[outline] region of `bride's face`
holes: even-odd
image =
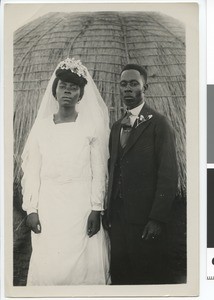
[[[70,107],[75,106],[80,99],[80,87],[74,83],[68,82],[66,82],[59,80],[56,90],[56,98],[59,104],[59,106],[64,107]]]

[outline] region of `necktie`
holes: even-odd
[[[121,136],[120,137],[120,142],[123,149],[126,146],[130,133],[132,129],[131,122],[130,124],[130,119],[131,113],[129,112],[127,112],[126,116],[124,118],[121,122],[122,128]]]

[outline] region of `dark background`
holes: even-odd
[[[214,248],[214,169],[208,169],[207,172],[207,247],[210,248]]]
[[[207,247],[210,248],[214,248],[214,169],[208,169],[207,172]],[[207,163],[214,163],[214,118],[213,114],[214,110],[214,85],[207,85]]]

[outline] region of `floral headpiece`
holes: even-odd
[[[83,65],[82,64],[80,60],[75,60],[75,58],[69,59],[71,58],[66,58],[65,60],[60,62],[57,68],[58,69],[64,69],[69,70],[73,73],[77,74],[80,77],[85,77],[83,78],[87,79],[87,68]]]

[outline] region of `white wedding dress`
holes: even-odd
[[[109,269],[109,248],[108,238],[102,227],[99,232],[89,239],[87,232],[87,220],[91,210],[102,210],[105,194],[105,167],[102,162],[99,140],[96,135],[96,129],[86,124],[79,113],[76,122],[55,124],[52,116],[39,121],[33,130],[30,138],[28,156],[23,167],[24,175],[22,180],[23,192],[23,209],[29,213],[38,211],[41,227],[41,234],[32,234],[32,254],[29,268],[27,285],[53,285],[110,284]]]

